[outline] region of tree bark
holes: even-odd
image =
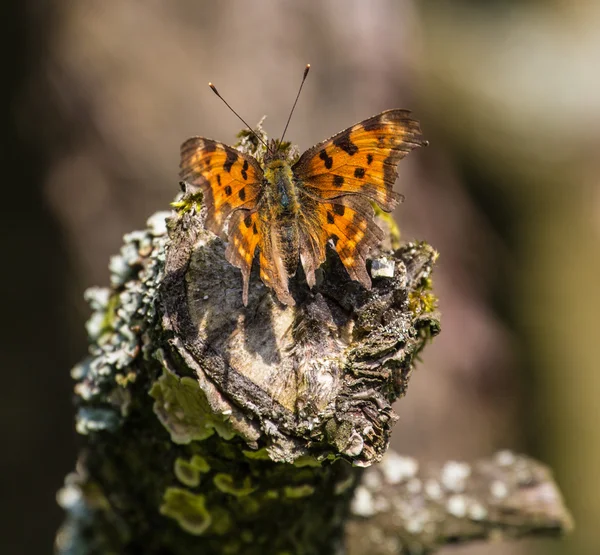
[[[253,274],[248,307],[242,305],[240,272],[225,261],[223,242],[203,228],[204,215],[196,194],[186,192],[175,213],[155,213],[144,231],[127,234],[121,253],[111,260],[111,289],[92,289],[86,294],[94,312],[87,326],[91,342],[90,356],[74,369],[78,407],[77,430],[88,437],[76,468],[58,497],[68,516],[56,539],[57,553],[266,554],[398,553],[431,550],[451,541],[488,537],[496,530],[514,534],[563,531],[571,522],[549,474],[539,471],[538,463],[518,458],[446,467],[440,471],[419,469],[419,464],[389,453],[383,463],[364,471],[385,456],[396,415],[391,404],[405,394],[416,356],[440,329],[430,277],[436,253],[427,243],[410,243],[393,250],[388,241],[372,254],[373,288],[369,291],[349,279],[339,259],[331,252],[312,291],[300,275],[293,281],[292,292],[299,301],[296,307],[281,306]]]

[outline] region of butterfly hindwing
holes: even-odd
[[[228,243],[225,255],[228,261],[234,266],[240,269],[243,277],[243,301],[246,306],[248,300],[249,277],[256,249],[259,244],[263,232],[261,226],[260,220],[256,211],[252,212],[248,210],[241,209],[234,212],[230,219],[229,224]]]
[[[360,194],[376,202],[386,211],[391,211],[402,197],[393,191],[393,186],[397,176],[397,164],[407,154],[416,147],[427,144],[422,138],[419,123],[409,117],[410,111],[396,109],[386,111],[361,122],[341,132],[306,151],[293,166],[294,175],[302,182],[304,188],[310,193],[323,199],[331,199],[350,194]]]
[[[237,150],[222,143],[199,137],[194,137],[184,142],[181,148],[180,176],[182,180],[201,187],[203,194],[203,200],[207,210],[206,228],[223,237],[223,226],[233,211],[240,209],[254,210],[263,177],[262,171],[257,161],[250,156],[243,154]]]
[[[366,268],[367,253],[383,239],[383,231],[373,222],[374,215],[373,208],[368,200],[357,195],[348,195],[328,201],[316,202],[311,207],[310,216],[300,218],[304,241],[301,258],[309,286],[314,285],[314,271],[326,259],[325,245],[329,241],[336,250],[350,277],[359,282],[367,289],[371,289],[371,280]]]

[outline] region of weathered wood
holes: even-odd
[[[92,345],[89,358],[75,369],[79,407],[77,428],[89,436],[76,473],[69,477],[59,499],[70,515],[57,540],[59,553],[132,552],[143,548],[144,553],[331,553],[342,543],[345,517],[362,468],[378,461],[385,453],[396,417],[390,404],[406,391],[414,357],[439,328],[436,314],[430,310],[429,276],[435,252],[425,244],[409,244],[393,252],[378,253],[371,292],[350,280],[333,252],[312,292],[300,278],[292,291],[302,299],[295,308],[278,305],[266,288],[253,278],[248,308],[242,307],[240,275],[223,259],[223,242],[203,229],[202,213],[193,208],[172,215],[167,233],[164,213],[154,216],[147,231],[128,234],[121,254],[111,261],[113,288],[88,292],[94,313],[88,325]],[[273,533],[273,520],[286,533]]]

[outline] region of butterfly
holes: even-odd
[[[419,123],[406,110],[391,109],[369,118],[312,147],[295,160],[289,144],[282,141],[270,141],[263,156],[258,159],[220,142],[200,137],[193,137],[184,142],[181,148],[181,180],[201,188],[206,209],[205,227],[228,242],[225,255],[230,263],[241,270],[243,281],[243,304],[247,305],[251,267],[258,251],[261,281],[274,291],[280,302],[294,306],[295,301],[289,290],[289,281],[296,273],[299,263],[303,268],[308,285],[312,288],[316,283],[315,272],[325,260],[327,243],[336,250],[350,277],[370,290],[371,280],[366,267],[367,254],[383,239],[383,232],[375,222],[372,202],[388,213],[393,210],[403,197],[392,190],[397,177],[397,163],[413,149],[427,144],[422,137]]]

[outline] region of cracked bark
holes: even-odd
[[[387,243],[372,253],[373,290],[369,291],[350,281],[339,259],[332,254],[322,268],[316,287],[310,291],[300,276],[291,288],[299,302],[296,307],[281,306],[253,274],[248,307],[242,305],[240,273],[225,261],[222,241],[203,229],[203,214],[193,195],[189,196],[178,214],[158,213],[149,220],[147,230],[128,234],[120,254],[111,260],[111,289],[91,289],[87,295],[94,312],[88,324],[90,356],[74,369],[78,407],[77,430],[88,437],[75,468],[58,497],[68,516],[56,539],[57,554],[103,553],[247,553],[348,554],[428,551],[453,541],[467,541],[499,534],[514,535],[563,532],[571,523],[550,475],[529,459],[496,460],[427,470],[387,451],[392,427],[397,419],[391,404],[405,394],[416,355],[440,329],[433,307],[430,276],[436,252],[424,243],[407,244],[393,251]]]

